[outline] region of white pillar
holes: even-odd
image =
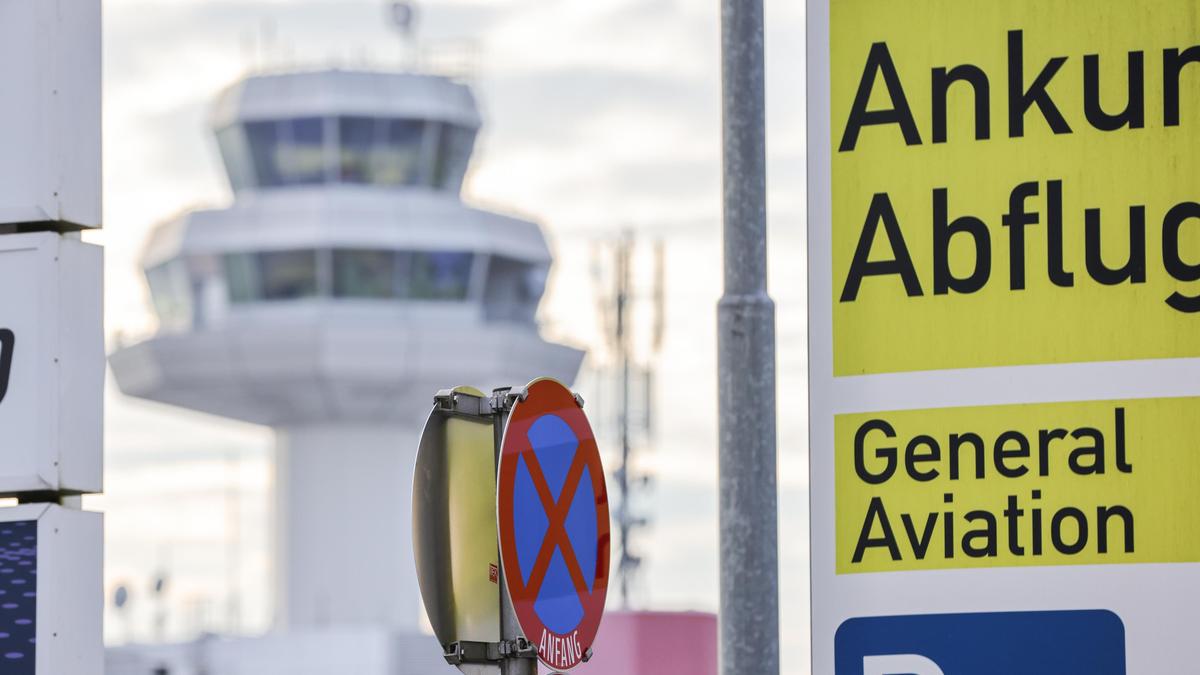
[[[419,432],[415,427],[349,424],[324,424],[277,429],[275,481],[276,507],[276,595],[277,621],[282,629],[335,625],[369,624],[407,632],[418,631],[419,601],[411,544],[411,479]]]

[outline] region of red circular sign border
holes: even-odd
[[[546,414],[555,413],[569,426],[579,442],[576,453],[582,453],[588,470],[596,500],[597,524],[597,556],[596,575],[591,591],[579,596],[585,614],[573,633],[578,650],[567,649],[569,660],[556,663],[549,661],[539,649],[539,660],[549,667],[558,670],[567,670],[577,666],[593,643],[604,611],[609,578],[611,539],[608,500],[604,471],[595,438],[585,414],[568,388],[553,378],[540,378],[526,385],[526,397],[513,405],[502,439],[497,478],[497,515],[499,548],[504,569],[514,571],[503,576],[519,623],[527,639],[536,645],[540,645],[543,634],[565,639],[571,637],[557,634],[544,626],[533,608],[536,593],[525,585],[520,577],[512,524],[513,493],[518,455],[532,451],[524,432],[535,420]]]

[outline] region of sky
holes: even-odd
[[[606,399],[598,375],[606,361],[594,314],[593,249],[629,227],[644,241],[665,241],[667,305],[663,347],[656,360],[658,422],[638,461],[655,479],[640,501],[654,523],[639,541],[646,564],[634,588],[636,608],[717,610],[716,412],[715,307],[721,292],[719,3],[687,0],[486,0],[427,0],[419,6],[419,39],[431,62],[461,71],[475,88],[486,121],[463,194],[469,203],[536,219],[550,238],[557,259],[540,316],[546,336],[593,349],[579,387],[602,417]],[[228,204],[232,198],[206,123],[209,103],[218,90],[257,69],[333,66],[396,68],[406,56],[378,0],[106,0],[104,61],[105,227],[88,238],[106,246],[106,322],[110,349],[155,329],[136,259],[153,225],[185,209]],[[87,502],[107,513],[106,589],[127,585],[132,597],[124,611],[108,608],[106,634],[109,643],[186,638],[201,630],[261,632],[270,626],[269,490],[272,435],[268,430],[124,398],[110,379],[106,403],[106,493]],[[768,153],[771,293],[777,302],[782,651],[785,674],[808,672],[808,586],[805,199],[804,3],[767,0]],[[165,572],[168,583],[159,597],[150,590],[156,576]]]

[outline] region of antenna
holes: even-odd
[[[599,288],[598,301],[601,329],[605,336],[609,359],[608,370],[616,379],[618,412],[615,421],[620,443],[620,461],[613,473],[618,501],[615,508],[616,542],[620,550],[617,574],[622,607],[629,608],[630,587],[634,584],[644,558],[636,552],[635,533],[649,526],[649,518],[641,514],[638,496],[650,488],[652,477],[637,468],[635,458],[652,440],[654,425],[654,362],[661,349],[664,326],[664,247],[661,241],[654,242],[652,279],[654,284],[649,298],[641,297],[635,279],[639,261],[637,240],[632,229],[625,229],[612,246],[593,249],[592,272],[594,282]],[[612,255],[611,264],[605,265],[603,261],[604,253]],[[638,330],[648,318],[650,330]],[[647,332],[649,340],[634,339]]]
[[[157,643],[161,643],[165,641],[167,621],[166,594],[168,579],[165,571],[159,571],[155,576],[150,587],[151,593],[155,600],[154,629],[154,638]]]
[[[276,36],[276,24],[271,18],[262,18],[259,28],[259,55],[258,60],[259,62],[257,70],[260,72],[268,72],[272,67],[272,59]]]
[[[133,643],[133,634],[130,623],[130,612],[129,607],[130,593],[127,585],[123,583],[117,586],[113,593],[112,604],[117,614],[121,617],[123,626],[124,640],[127,643]]]
[[[418,18],[416,4],[411,0],[392,0],[388,6],[388,17],[393,27],[401,37],[404,64],[410,67],[415,66],[419,52],[416,35],[416,27]]]
[[[416,16],[416,11],[415,4],[407,0],[395,0],[390,4],[389,11],[392,22],[399,32],[408,37],[414,32]]]

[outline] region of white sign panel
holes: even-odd
[[[0,0],[0,119],[0,213],[0,223],[32,223],[62,229],[99,227],[101,216],[101,93],[100,0]]]
[[[808,0],[810,419],[813,673],[841,675],[920,674],[1114,675],[1193,672],[1192,634],[1200,619],[1200,508],[1196,500],[1200,463],[1200,15],[1193,0],[1113,0],[1109,2],[914,0]]]
[[[101,248],[61,235],[46,232],[0,236],[0,431],[4,445],[0,457],[0,495],[26,491],[97,492],[101,491],[103,378],[104,374],[102,322]]]

